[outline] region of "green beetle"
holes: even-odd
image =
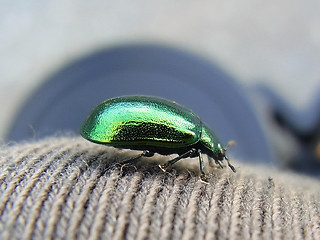
[[[200,178],[203,182],[207,182],[205,175],[203,160],[201,154],[204,153],[209,156],[209,164],[212,165],[212,159],[222,167],[221,162],[225,159],[233,172],[236,172],[234,167],[230,163],[224,152],[228,149],[222,147],[220,142],[214,132],[205,124],[200,119],[197,115],[190,110],[172,101],[160,98],[148,96],[127,96],[109,99],[95,107],[81,128],[81,135],[86,139],[95,143],[109,145],[120,148],[125,148],[137,150],[142,150],[142,153],[126,162],[135,160],[143,156],[150,157],[156,152],[164,155],[176,153],[180,155],[159,167],[164,171],[169,167],[181,159],[189,157],[198,157],[201,175]]]

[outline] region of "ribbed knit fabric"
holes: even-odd
[[[206,185],[200,182],[197,177],[186,173],[164,173],[157,167],[122,166],[115,163],[128,157],[129,152],[90,143],[80,138],[62,137],[47,139],[39,142],[19,144],[12,146],[2,146],[0,150],[1,159],[0,164],[0,239],[316,239],[320,240],[320,185],[318,181],[287,173],[279,173],[268,168],[247,167],[234,160],[232,160],[238,171],[235,175],[228,168],[215,170],[210,176],[210,183]]]

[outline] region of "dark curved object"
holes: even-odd
[[[300,145],[298,154],[292,159],[290,159],[290,168],[300,172],[315,176],[320,177],[320,95],[317,93],[311,103],[305,108],[301,110],[294,108],[291,104],[287,102],[268,87],[263,85],[261,85],[256,87],[256,91],[263,97],[271,110],[270,114],[275,124],[282,128],[291,134],[292,138]]]
[[[18,114],[6,139],[18,141],[36,137],[41,138],[55,133],[59,131],[70,131],[78,132],[79,127],[94,106],[108,98],[125,95],[135,95],[140,94],[158,96],[174,100],[194,110],[217,134],[225,145],[230,140],[235,140],[238,145],[230,149],[230,154],[249,161],[271,162],[273,157],[268,143],[253,110],[246,97],[246,93],[225,73],[216,66],[203,59],[193,55],[176,49],[155,45],[128,45],[102,50],[81,59],[67,66],[47,80],[29,99]]]

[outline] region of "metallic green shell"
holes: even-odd
[[[219,153],[220,150],[221,152],[221,145],[219,140],[215,133],[209,128],[206,124],[202,123],[201,136],[201,140],[200,140],[203,146],[204,146],[208,149],[215,155]]]
[[[202,129],[202,123],[195,113],[189,110],[174,102],[159,98],[143,96],[129,96],[110,99],[100,104],[94,109],[85,122],[81,129],[81,135],[90,141],[102,144],[107,144],[115,146],[144,146],[174,148],[185,147],[196,143],[201,139]],[[209,132],[206,136],[210,138],[212,134]]]

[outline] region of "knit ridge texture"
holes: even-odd
[[[213,169],[209,176],[209,184],[201,183],[196,173],[188,172],[173,168],[164,173],[149,159],[145,158],[136,164],[122,165],[121,161],[137,154],[136,151],[118,149],[91,143],[79,137],[54,137],[38,141],[1,145],[0,153],[0,239],[164,239],[309,239],[320,240],[320,182],[315,179],[276,170],[271,166],[258,166],[246,165],[232,158],[232,163],[237,169],[237,174],[228,169]],[[170,159],[170,156],[155,155],[152,159],[162,162]],[[198,159],[187,159],[198,164]]]

